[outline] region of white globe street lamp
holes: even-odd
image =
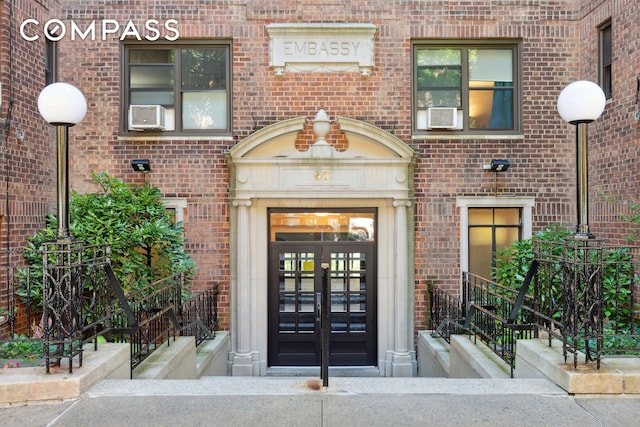
[[[41,115],[49,124],[56,126],[57,160],[57,214],[58,226],[57,235],[58,239],[69,239],[69,203],[68,162],[68,129],[78,123],[85,117],[87,110],[86,100],[82,92],[72,85],[65,83],[53,83],[44,88],[41,92],[38,99],[38,108]]]
[[[583,80],[574,82],[565,87],[560,94],[557,101],[557,109],[562,118],[570,124],[576,125],[576,171],[577,193],[577,222],[575,238],[580,239],[589,239],[595,236],[589,231],[588,214],[588,141],[587,126],[601,115],[605,108],[606,98],[601,88],[595,83]]]

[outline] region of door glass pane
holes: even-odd
[[[331,317],[331,331],[334,332],[346,332],[347,330],[347,315],[345,314],[334,314],[332,313],[330,317]]]
[[[351,273],[349,283],[349,290],[352,291],[358,291],[365,290],[366,284],[366,277],[364,273]]]
[[[296,330],[296,314],[279,314],[279,333],[294,333]]]
[[[347,310],[347,299],[346,294],[338,294],[332,293],[331,298],[331,312],[346,312]]]
[[[280,290],[282,290],[290,292],[295,291],[295,276],[292,274],[283,274],[282,276]]]
[[[350,301],[349,308],[351,312],[366,312],[366,295],[362,294],[352,293],[350,296]]]
[[[298,332],[301,333],[315,333],[315,313],[313,314],[303,314],[299,315]]]
[[[349,332],[366,332],[366,314],[350,314],[349,319]]]
[[[282,293],[280,296],[280,312],[296,312],[295,307],[296,308],[295,302],[296,298],[294,293]]]
[[[315,312],[315,293],[306,293],[304,294],[300,294],[298,297],[299,304],[298,308],[300,312]]]
[[[492,252],[492,227],[475,227],[470,229],[469,230],[469,272],[487,279],[491,279]]]
[[[342,291],[347,290],[344,274],[342,273],[331,273],[331,291],[338,291],[338,292]]]

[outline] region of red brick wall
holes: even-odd
[[[439,283],[456,290],[459,284],[459,213],[455,205],[456,197],[491,195],[494,190],[493,176],[483,171],[481,166],[492,158],[508,158],[513,166],[498,178],[499,193],[535,197],[534,232],[552,223],[575,223],[574,128],[562,121],[556,110],[556,98],[566,83],[583,78],[595,79],[597,33],[594,26],[613,15],[614,41],[614,99],[602,119],[592,125],[592,169],[592,225],[597,236],[621,238],[620,223],[615,221],[620,205],[595,200],[596,187],[616,196],[631,187],[636,195],[640,178],[633,162],[638,158],[638,125],[631,117],[638,61],[637,25],[639,10],[636,0],[531,2],[477,1],[391,2],[384,0],[341,2],[284,1],[216,2],[212,4],[186,0],[160,4],[154,0],[105,5],[103,1],[66,2],[59,16],[77,21],[109,18],[141,24],[147,19],[178,19],[181,39],[223,38],[233,40],[233,133],[229,139],[118,140],[118,121],[120,105],[120,43],[113,35],[106,41],[69,41],[61,45],[59,77],[82,88],[88,100],[89,112],[83,122],[71,130],[71,187],[81,192],[92,191],[89,173],[104,171],[134,184],[144,178],[131,170],[130,161],[135,158],[149,158],[153,170],[146,178],[167,196],[187,197],[189,203],[185,216],[187,244],[198,265],[195,289],[203,288],[215,281],[222,285],[223,328],[229,326],[229,242],[228,173],[225,155],[229,148],[258,129],[278,121],[301,115],[312,119],[320,107],[332,117],[344,116],[366,121],[399,137],[419,152],[415,170],[415,268],[416,330],[426,327],[426,284]],[[455,39],[501,38],[522,40],[522,103],[524,138],[444,140],[411,139],[411,41],[432,38]],[[320,22],[368,22],[378,26],[375,47],[376,66],[367,80],[354,73],[288,73],[278,79],[268,65],[268,41],[265,25],[275,22]],[[10,194],[39,194],[31,197],[44,205],[33,212],[40,215],[52,200],[54,184],[51,175]],[[35,126],[34,135],[50,133],[32,111],[39,88],[25,90],[19,117],[24,126]],[[41,144],[34,154],[38,170],[53,170],[49,144]],[[16,65],[31,73],[43,64],[27,58]],[[26,51],[43,50],[41,44],[23,44]],[[4,53],[7,47],[2,36],[0,47]],[[33,53],[24,57],[41,58],[43,54]],[[3,67],[3,82],[9,79]],[[40,227],[40,219],[30,222]],[[7,101],[3,94],[3,112]]]
[[[24,261],[20,253],[26,242],[26,237],[44,226],[45,213],[54,211],[56,190],[55,137],[54,129],[43,121],[37,110],[37,98],[45,83],[44,60],[45,44],[43,38],[35,42],[26,42],[19,33],[20,22],[28,18],[44,21],[59,7],[58,1],[48,0],[37,1],[17,0],[11,1],[0,1],[0,82],[2,86],[2,96],[0,100],[0,119],[9,120],[9,124],[0,128],[0,251],[19,251],[11,256],[1,256],[2,267],[0,286],[0,308],[9,309],[9,282],[5,267],[23,265]],[[23,332],[26,324],[25,311],[20,309],[17,313],[19,331]],[[5,335],[8,329],[0,321],[0,334]],[[25,134],[22,140],[16,136],[19,130]]]
[[[0,80],[2,87],[0,118],[5,119],[10,115],[10,125],[0,130],[2,164],[0,172],[0,214],[2,218],[2,233],[0,247],[4,249],[18,249],[24,246],[26,236],[44,225],[44,214],[55,206],[55,135],[53,127],[46,124],[39,114],[37,108],[37,97],[45,84],[44,61],[45,44],[43,38],[35,42],[27,42],[19,35],[19,25],[24,19],[31,18],[46,21],[58,6],[58,1],[23,1],[0,2]],[[18,131],[24,132],[24,138],[20,139],[16,136]]]
[[[633,0],[618,0],[605,2],[585,1],[582,9],[581,32],[580,44],[584,55],[581,65],[581,76],[598,83],[598,27],[607,20],[611,20],[613,57],[612,61],[612,97],[601,117],[589,126],[590,195],[591,219],[596,235],[608,238],[612,243],[625,244],[631,228],[629,223],[621,219],[621,214],[626,215],[633,213],[629,208],[628,202],[638,201],[640,192],[640,168],[638,162],[640,151],[640,123],[634,119],[636,108],[640,107],[635,101],[637,80],[640,75],[640,38],[637,24],[640,19],[640,4]]]

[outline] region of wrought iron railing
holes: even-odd
[[[217,308],[217,286],[193,297],[183,303],[182,296],[184,281],[182,273],[155,282],[143,289],[125,295],[111,267],[109,246],[87,246],[71,240],[64,240],[43,245],[43,269],[8,266],[16,260],[8,258],[0,273],[4,285],[0,291],[0,316],[7,316],[4,320],[0,319],[1,342],[11,341],[16,333],[31,341],[42,339],[46,370],[49,374],[51,366],[67,358],[70,374],[73,370],[74,357],[82,367],[82,354],[90,343],[96,351],[101,339],[129,343],[131,347],[131,371],[155,350],[165,343],[169,345],[176,335],[195,335],[197,345],[204,340],[213,338],[218,317]],[[34,288],[42,289],[42,293],[36,293],[30,299],[32,283]],[[41,311],[37,309],[36,301],[42,301]],[[42,329],[41,338],[35,331]]]
[[[114,326],[113,331],[116,341],[129,342],[131,346],[131,372],[155,350],[165,343],[169,345],[181,328],[177,313],[182,305],[181,299],[183,280],[183,274],[177,274],[153,283],[148,286],[127,295],[127,305],[131,315],[127,315],[126,310],[113,318]],[[133,323],[129,317],[133,317]]]
[[[579,353],[584,353],[585,363],[594,361],[599,369],[602,356],[607,355],[633,354],[640,355],[640,281],[638,275],[640,263],[640,247],[604,246],[601,241],[591,240],[570,240],[561,244],[539,241],[534,244],[535,256],[539,266],[532,289],[539,312],[546,314],[538,319],[538,326],[546,331],[550,337],[556,337],[562,340],[565,360],[572,353],[574,369],[577,367]]]
[[[518,309],[520,302],[518,296],[519,292],[490,281],[482,277],[465,272],[462,277],[462,293],[460,299],[448,291],[441,289],[435,285],[431,287],[432,309],[432,323],[439,326],[433,332],[449,341],[449,335],[466,333],[483,342],[510,366],[512,377],[514,372],[516,344],[517,340],[531,338],[535,335],[536,330],[530,319]],[[452,318],[447,315],[438,317],[434,316],[440,313],[456,313],[456,317]]]
[[[213,339],[217,328],[218,316],[217,297],[218,299],[218,285],[217,284],[203,292],[193,296],[183,304],[181,314],[181,335],[186,336],[194,336],[196,340],[196,345],[200,345],[205,339]]]
[[[450,343],[450,336],[453,334],[460,334],[464,332],[465,315],[462,300],[453,294],[442,289],[436,285],[431,284],[429,287],[430,302],[430,314],[431,324],[435,328],[432,336],[440,336]]]
[[[84,245],[70,239],[63,239],[43,245],[43,306],[44,352],[46,370],[49,374],[52,364],[58,364],[64,359],[68,360],[69,373],[73,372],[73,358],[77,356],[79,365],[82,366],[84,319],[84,289],[99,289],[104,282],[104,275],[100,274],[103,266],[108,264],[110,249],[106,246]]]
[[[35,288],[33,278],[38,280],[37,276],[41,277],[42,271],[23,266],[24,262],[21,251],[0,251],[0,341],[6,342],[12,340],[17,336],[26,339],[37,339],[37,331],[41,318],[42,310],[34,304],[25,303],[22,298],[32,294]],[[42,298],[39,292],[37,297]]]
[[[562,243],[534,242],[535,259],[518,291],[466,272],[462,276],[462,289],[460,296],[435,286],[431,286],[431,322],[438,326],[435,332],[448,339],[448,334],[465,332],[479,338],[511,365],[513,375],[516,340],[546,335],[550,345],[553,338],[561,339],[565,360],[573,354],[573,368],[577,368],[579,355],[583,353],[585,362],[595,362],[598,369],[604,355],[640,355],[640,282],[637,275],[640,258],[640,250],[635,247],[616,247],[604,246],[596,240],[573,240]]]

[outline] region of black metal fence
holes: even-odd
[[[637,275],[640,257],[640,251],[635,247],[616,247],[604,246],[597,240],[572,240],[562,243],[534,242],[535,258],[520,289],[512,289],[466,272],[462,276],[462,289],[460,296],[436,286],[430,286],[431,308],[431,323],[438,328],[433,332],[448,339],[450,333],[467,333],[479,338],[510,365],[514,373],[516,340],[547,336],[550,344],[553,337],[562,341],[565,360],[573,354],[573,367],[577,368],[579,355],[584,353],[584,362],[595,362],[598,369],[604,355],[640,355],[640,282]]]
[[[4,284],[0,293],[0,316],[6,316],[0,326],[4,333],[0,340],[7,343],[17,337],[30,341],[42,340],[47,374],[53,365],[67,358],[70,374],[73,370],[74,357],[82,367],[82,353],[91,344],[96,351],[100,341],[128,342],[131,348],[131,371],[156,349],[165,343],[169,345],[177,334],[195,336],[197,344],[213,338],[217,320],[217,286],[183,302],[184,278],[181,273],[155,282],[145,288],[125,295],[111,268],[109,247],[103,246],[88,246],[70,240],[50,243],[43,247],[43,269],[5,265],[0,271]],[[32,288],[42,290],[32,292]]]
[[[194,336],[196,340],[196,346],[205,340],[214,338],[214,332],[217,328],[218,316],[218,308],[217,306],[219,289],[217,283],[214,286],[199,294],[191,296],[189,300],[183,304],[181,313],[182,335],[187,336]]]
[[[0,251],[0,341],[4,342],[19,339],[32,339],[41,320],[42,309],[29,304],[23,303],[22,299],[33,293],[32,282],[32,269],[23,266],[22,252],[16,251]],[[42,273],[40,269],[40,278]]]
[[[181,304],[181,299],[183,276],[179,274],[155,282],[146,287],[126,295],[127,302],[120,313],[112,318],[113,326],[111,330],[115,342],[129,342],[131,350],[131,372],[155,350],[165,343],[169,345],[181,329],[178,317]]]
[[[574,369],[577,365],[579,352],[584,354],[585,362],[595,361],[598,368],[603,355],[640,355],[640,279],[638,275],[640,263],[640,248],[631,246],[607,246],[596,240],[571,240],[559,245],[541,241],[535,242],[534,250],[539,267],[531,288],[538,313],[537,325],[545,330],[549,336],[562,339],[565,359],[572,353]]]
[[[73,358],[77,356],[79,365],[82,366],[84,321],[85,315],[84,302],[85,290],[97,290],[104,284],[104,276],[101,272],[101,267],[108,264],[110,253],[109,247],[84,245],[69,239],[63,239],[43,246],[43,278],[42,282],[43,306],[44,353],[46,370],[49,374],[52,364],[59,364],[61,360],[67,359],[70,374],[73,370]]]

